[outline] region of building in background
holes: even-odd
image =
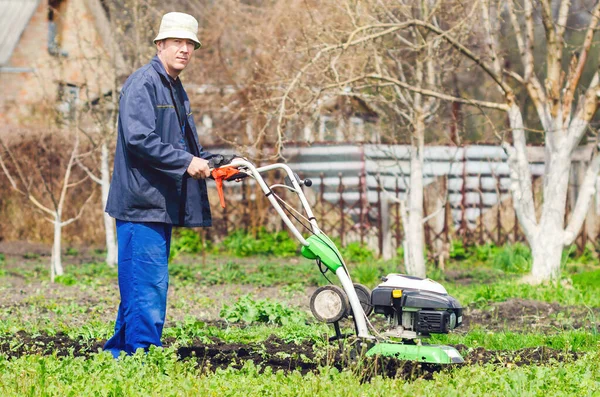
[[[123,57],[112,37],[112,27],[100,0],[0,0],[0,124],[25,124],[47,117],[50,111],[58,110],[66,118],[72,117],[74,104],[93,100],[113,90],[116,79],[124,69]]]

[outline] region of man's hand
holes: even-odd
[[[188,174],[195,179],[202,179],[210,177],[210,171],[208,161],[198,157],[193,157],[191,162],[187,169]]]

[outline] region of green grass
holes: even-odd
[[[557,282],[534,286],[526,283],[522,283],[515,279],[509,279],[490,284],[472,283],[474,284],[466,285],[447,283],[443,283],[449,294],[453,296],[459,300],[463,306],[474,304],[484,305],[490,302],[498,302],[505,301],[511,298],[529,299],[552,303],[556,302],[562,305],[570,306],[577,305],[586,305],[592,307],[600,307],[600,288],[589,288],[582,284],[573,282],[573,285],[565,284],[565,282]],[[579,276],[585,280],[585,273]]]
[[[384,395],[443,396],[541,396],[600,395],[600,336],[597,330],[599,321],[590,309],[589,324],[597,327],[551,330],[545,334],[533,332],[491,332],[477,327],[468,332],[434,336],[427,342],[499,350],[516,350],[529,347],[545,346],[564,351],[584,353],[577,361],[536,366],[473,365],[446,369],[434,375],[434,379],[409,381],[376,377],[367,382],[361,381],[365,369],[359,366],[340,370],[327,366],[321,367],[317,373],[277,372],[248,363],[241,369],[228,369],[205,373],[195,363],[178,361],[174,350],[195,341],[214,344],[215,338],[227,343],[261,343],[272,335],[289,343],[310,341],[317,351],[327,351],[328,337],[333,335],[333,327],[316,322],[306,313],[294,306],[285,306],[276,301],[260,299],[241,291],[227,303],[222,316],[230,321],[229,325],[218,325],[190,315],[177,321],[168,320],[163,337],[175,342],[172,347],[114,360],[104,352],[83,358],[31,355],[9,360],[0,353],[0,396],[42,395],[73,396],[86,395],[111,396],[130,395],[185,396],[189,395],[224,396],[232,395],[325,396],[380,396]],[[116,310],[106,296],[116,296],[116,270],[99,263],[65,266],[65,274],[54,287],[47,282],[47,265],[32,258],[26,267],[4,266],[3,278],[18,274],[25,284],[36,285],[15,305],[4,301],[0,307],[0,336],[9,337],[22,330],[34,335],[45,333],[53,335],[63,332],[72,338],[90,342],[101,342],[112,334],[114,323],[106,320],[106,310]],[[596,257],[590,250],[580,264],[569,252],[566,261],[564,277],[560,282],[536,286],[519,283],[523,266],[512,266],[508,258],[528,255],[520,248],[493,247],[465,248],[456,243],[453,249],[455,259],[448,266],[451,272],[458,272],[472,279],[470,284],[464,285],[445,280],[446,275],[438,271],[431,272],[463,306],[471,305],[483,309],[494,303],[516,298],[558,303],[563,306],[600,308],[600,270],[595,263]],[[239,258],[208,253],[203,257],[187,253],[182,247],[171,263],[171,282],[176,292],[185,291],[186,295],[171,297],[169,303],[180,310],[215,303],[189,286],[202,285],[217,289],[229,284],[251,285],[257,289],[275,286],[292,299],[299,293],[324,282],[315,264],[302,258],[252,257]],[[375,259],[359,247],[353,247],[355,259],[349,266],[353,280],[374,287],[384,274],[403,271],[397,259],[386,261]],[[345,322],[343,332],[352,332],[351,322]],[[84,295],[89,301],[77,301]]]
[[[532,333],[502,332],[492,332],[476,328],[463,335],[457,334],[432,335],[432,337],[427,339],[427,343],[436,344],[462,344],[472,348],[482,347],[489,350],[515,350],[532,347],[543,346],[559,350],[568,351],[596,351],[600,346],[600,333],[596,333],[583,330],[578,330],[562,331],[550,334]]]
[[[571,278],[573,282],[574,286],[580,289],[592,289],[597,291],[600,287],[600,268],[599,270],[584,272],[572,275]]]
[[[217,370],[213,373],[204,374],[190,361],[179,361],[172,349],[153,349],[146,355],[140,354],[115,360],[107,353],[95,355],[91,359],[28,356],[13,360],[0,359],[0,396],[42,395],[47,396],[126,396],[134,395],[173,396],[201,395],[206,396],[239,396],[241,392],[248,396],[376,396],[391,395],[430,396],[436,395],[453,396],[592,396],[600,394],[600,354],[597,350],[574,362],[557,365],[512,367],[492,366],[469,366],[440,372],[431,380],[418,379],[414,381],[376,377],[367,382],[361,382],[360,368],[340,371],[331,367],[322,367],[318,373],[301,374],[298,370],[287,373],[259,367],[248,361],[241,369]]]

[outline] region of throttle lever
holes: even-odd
[[[229,181],[243,178],[249,176],[246,174],[241,172],[234,166],[225,166],[221,167],[212,169],[210,177],[215,180],[216,185],[221,207],[224,208],[226,207],[224,198],[223,189],[223,181]]]

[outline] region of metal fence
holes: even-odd
[[[303,177],[313,178],[313,187],[304,189],[322,230],[331,237],[337,237],[343,245],[353,242],[361,242],[384,256],[401,246],[404,233],[399,201],[407,198],[411,147],[403,145],[347,145],[289,148],[285,154],[288,165]],[[435,255],[448,251],[450,240],[459,239],[467,246],[489,242],[498,245],[526,241],[513,209],[509,192],[510,178],[505,152],[498,146],[471,146],[462,147],[426,146],[424,154],[424,217],[429,220],[424,224],[426,244],[429,252]],[[273,231],[284,228],[283,223],[252,181],[245,181],[240,184],[226,185],[228,205],[224,210],[213,211],[215,227],[209,232],[214,239],[220,239],[235,229],[253,230],[262,226]],[[578,193],[577,181],[581,180],[587,161],[589,148],[581,148],[574,155],[566,215],[567,221]],[[542,147],[528,147],[535,201],[541,203],[541,182],[544,166],[544,153]],[[591,240],[595,240],[600,224],[596,215],[600,209],[589,213],[590,227],[584,226],[575,242],[580,250]],[[279,179],[279,175],[268,175],[274,181]],[[277,192],[285,198],[286,192]]]
[[[338,238],[344,246],[354,241],[368,246],[381,255],[387,249],[393,251],[402,245],[404,234],[399,200],[403,194],[399,180],[393,190],[376,187],[375,200],[368,200],[364,186],[366,174],[360,173],[358,177],[358,186],[347,186],[344,182],[344,174],[339,174],[336,190],[339,194],[336,201],[325,195],[324,173],[320,175],[311,194],[305,189],[320,227],[329,237]],[[432,210],[428,202],[430,195],[424,194],[424,218],[429,220],[424,223],[425,241],[429,253],[436,256],[449,249],[450,241],[458,239],[466,246],[478,244],[492,243],[499,246],[508,243],[525,242],[525,237],[520,227],[508,193],[501,185],[500,177],[496,177],[496,205],[486,208],[482,194],[490,194],[482,187],[482,179],[490,177],[478,175],[479,199],[468,202],[466,198],[467,191],[463,189],[463,198],[458,206],[461,214],[465,214],[470,209],[482,214],[474,224],[464,217],[456,219],[456,205],[452,205],[447,195],[454,194],[448,187],[448,177],[440,177],[438,182],[446,187],[446,196],[439,208]],[[237,229],[252,230],[258,227],[264,227],[270,230],[281,230],[286,228],[275,212],[253,183],[242,182],[232,194],[227,195],[227,208],[213,211],[214,227],[208,231],[212,239],[218,240]],[[575,242],[580,252],[590,240],[585,223]],[[346,200],[343,192],[350,187],[358,193],[358,199],[353,201]],[[571,212],[571,200],[567,200],[565,222],[569,219]],[[541,195],[540,189],[534,189],[536,203]],[[534,186],[539,185],[540,178],[534,178]],[[281,198],[286,200],[286,193],[279,193]]]

